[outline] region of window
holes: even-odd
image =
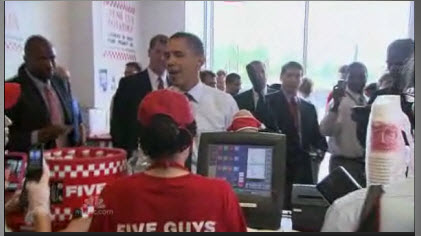
[[[344,64],[348,64],[354,61],[359,61],[363,63],[367,66],[369,75],[369,82],[376,82],[386,70],[386,50],[388,45],[396,39],[408,37],[408,23],[410,6],[408,2],[325,2],[310,2],[309,19],[309,26],[307,74],[315,81],[318,89],[330,90],[336,82],[339,67]]]
[[[386,67],[385,63],[387,46],[395,39],[414,37],[414,1],[408,1],[391,2],[341,1],[272,2],[258,1],[226,1],[204,2],[202,19],[193,17],[196,13],[190,13],[187,6],[194,3],[186,1],[186,21],[192,21],[201,22],[203,35],[199,35],[207,46],[207,59],[211,61],[208,65],[214,71],[224,69],[228,72],[236,72],[241,75],[243,84],[242,91],[252,88],[244,67],[253,60],[260,60],[266,63],[268,75],[268,83],[278,83],[282,65],[289,61],[294,60],[303,64],[307,76],[313,80],[315,87],[312,96],[312,100],[318,111],[318,118],[322,118],[324,114],[327,95],[338,79],[338,70],[341,65],[357,61],[363,62],[368,68],[369,82],[376,82],[385,71]],[[328,174],[328,157],[320,167],[319,180]],[[186,31],[195,32],[190,26],[186,22]]]
[[[218,1],[212,2],[206,1],[198,2],[186,1],[186,30],[197,34],[204,40],[207,47],[207,58],[212,62],[207,64],[214,71],[224,69],[228,72],[236,72],[240,74],[243,80],[243,90],[251,88],[251,84],[244,67],[253,60],[260,60],[266,63],[268,75],[268,83],[279,83],[279,77],[282,65],[292,60],[302,63],[305,67],[306,75],[315,82],[315,89],[326,97],[327,93],[336,82],[338,77],[337,71],[341,65],[356,61],[362,62],[367,66],[369,74],[369,82],[377,81],[385,70],[386,48],[394,39],[405,38],[413,34],[413,16],[410,12],[412,1],[392,1],[376,2],[356,1],[348,2],[344,1],[278,2],[256,1]],[[202,13],[198,12],[201,7]]]
[[[185,21],[187,31],[196,35],[203,40],[205,35],[204,33],[205,29],[203,20],[205,16],[204,7],[206,2],[202,1],[186,1],[185,5],[186,19],[186,23]]]
[[[247,64],[254,60],[258,60],[262,61],[266,64],[268,77],[268,83],[279,83],[279,76],[282,65],[291,60],[302,61],[303,47],[304,2],[284,2],[280,4],[279,2],[226,2],[216,1],[214,5],[214,56],[213,70],[224,69],[229,72],[237,72],[242,76],[243,88],[250,88],[251,84],[248,78],[245,68]]]

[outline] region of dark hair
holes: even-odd
[[[204,56],[205,55],[204,51],[204,47],[202,42],[200,38],[193,34],[185,32],[177,32],[170,37],[170,39],[176,39],[183,38],[187,40],[187,43],[192,50],[198,55],[200,56]]]
[[[158,42],[162,44],[167,44],[168,42],[168,37],[165,35],[159,34],[155,36],[150,40],[149,46],[149,50],[150,50],[155,47],[155,46]]]
[[[414,51],[414,41],[411,39],[399,39],[394,41],[388,46],[387,51],[387,61],[391,61],[394,63],[399,63],[403,64],[407,62],[413,53]]]
[[[217,73],[218,76],[225,75],[226,75],[226,71],[221,69],[222,70],[218,70]]]
[[[351,73],[351,71],[355,70],[356,69],[363,69],[366,74],[368,73],[367,68],[363,63],[359,62],[355,62],[351,63],[348,67],[347,71],[347,75]]]
[[[285,72],[289,69],[297,69],[303,71],[303,68],[300,63],[293,61],[291,61],[289,62],[283,66],[281,72],[281,76],[284,75]]]
[[[209,70],[203,70],[205,71],[200,71],[200,78],[201,80],[205,79],[206,76],[211,76],[212,78],[216,77],[216,74]]]
[[[227,75],[226,78],[226,84],[229,84],[235,82],[237,80],[241,80],[241,78],[239,74],[235,73],[231,73]]]
[[[348,69],[348,65],[343,65],[339,68],[338,72],[342,74],[346,74]]]
[[[31,35],[26,41],[24,47],[24,51],[25,55],[29,55],[35,46],[39,44],[43,44],[46,45],[51,46],[51,43],[44,37],[40,35]]]
[[[129,67],[133,67],[137,69],[135,70],[141,71],[142,69],[139,63],[137,62],[129,62],[124,66]]]
[[[197,129],[196,123],[195,121],[189,125],[185,128],[179,128],[172,118],[166,115],[158,114],[152,117],[150,125],[147,127],[141,127],[140,132],[141,141],[140,143],[143,151],[147,155],[152,159],[156,159],[162,157],[164,157],[175,154],[184,150],[191,145],[193,139],[196,135]]]
[[[410,88],[415,86],[415,69],[414,58],[414,54],[412,54],[412,55],[408,61],[407,62],[405,66],[405,70],[404,71],[406,79],[406,88]]]

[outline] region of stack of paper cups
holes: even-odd
[[[400,96],[396,95],[383,95],[377,97],[375,101],[372,105],[368,126],[366,145],[366,162],[367,184],[388,184],[405,178],[406,171],[409,164],[409,155],[408,148],[405,144],[404,138],[402,132],[406,130],[410,124],[408,118],[402,111],[400,103]],[[405,136],[410,139],[410,132]]]

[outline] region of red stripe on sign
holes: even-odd
[[[131,61],[136,61],[136,57],[135,54],[131,53],[117,51],[113,51],[107,50],[105,52],[104,50],[103,57],[105,58],[114,59],[112,60]]]
[[[19,43],[7,41],[5,43],[5,49],[8,50],[20,52],[23,50],[23,46]]]

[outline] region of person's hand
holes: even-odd
[[[345,90],[337,85],[335,86],[334,86],[332,95],[333,99],[333,106],[331,110],[332,111],[336,112],[339,106],[342,99],[345,95]]]
[[[12,213],[17,212],[21,210],[19,203],[20,196],[21,194],[21,190],[16,190],[13,195],[5,204],[5,215]]]
[[[88,232],[92,219],[92,217],[80,217],[82,218],[77,218],[72,220],[65,229],[64,229],[59,232]]]
[[[73,129],[73,127],[64,125],[51,125],[39,130],[38,134],[38,138],[39,142],[44,143],[53,140],[57,139],[58,137],[62,135],[67,134]]]
[[[8,127],[12,125],[12,121],[6,116],[5,117],[5,144],[6,146],[9,140],[8,137],[10,132]]]
[[[81,146],[85,146],[87,141],[87,138],[86,129],[84,125],[85,124],[80,124],[79,126],[80,140],[80,144]]]
[[[10,168],[5,168],[5,175],[4,173],[5,179],[5,190],[8,186],[8,182],[9,184],[8,180],[11,172]]]
[[[28,213],[38,213],[40,212],[45,214],[50,213],[50,191],[49,184],[50,172],[48,166],[44,158],[43,167],[43,173],[39,182],[33,181],[28,181],[26,184],[26,189],[28,197]]]
[[[325,154],[326,152],[321,150],[317,150],[317,155],[316,159],[318,162],[322,162],[325,156]]]

